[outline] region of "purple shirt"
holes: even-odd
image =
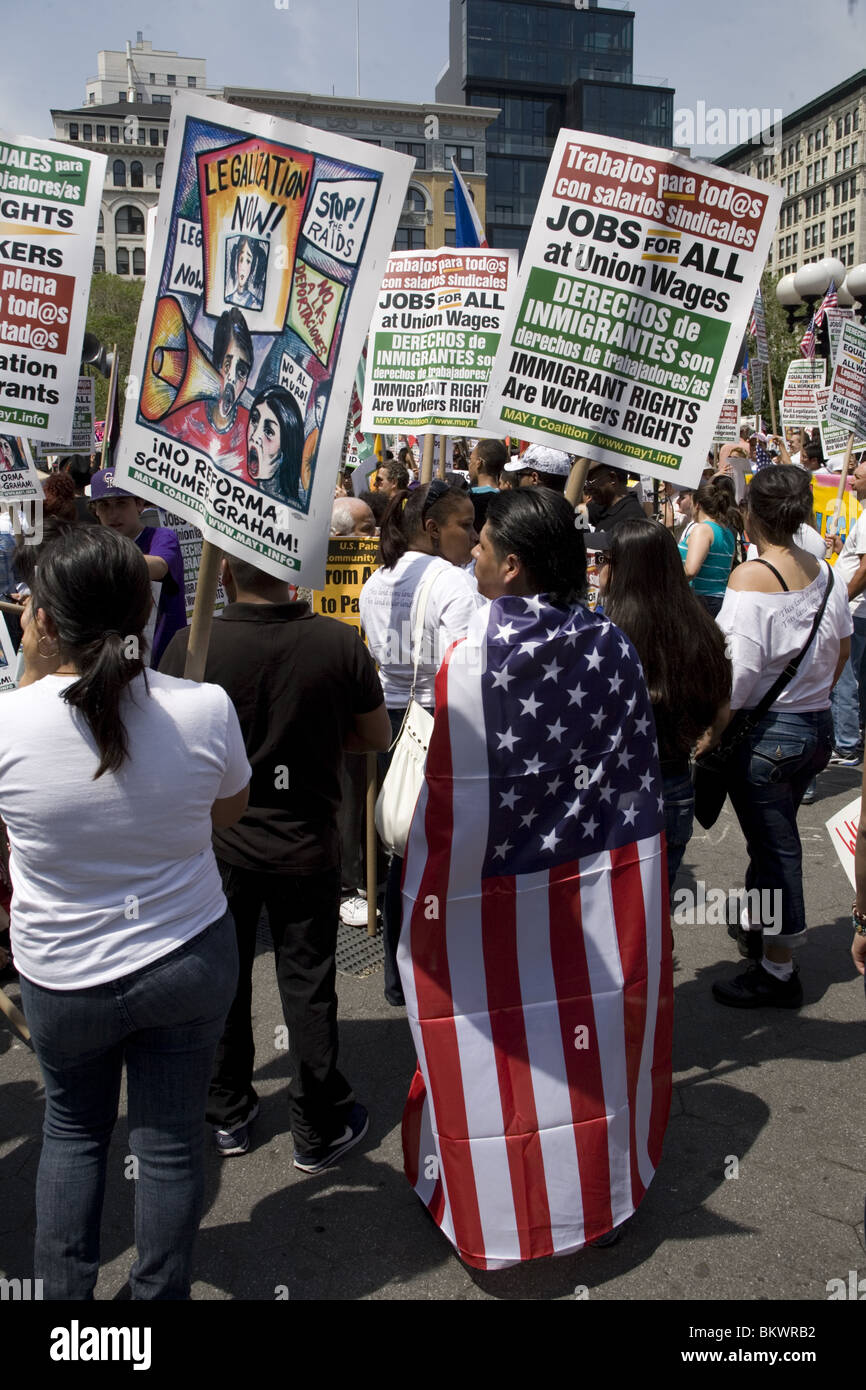
[[[183,560],[177,535],[171,528],[145,527],[134,540],[143,554],[159,557],[166,562],[168,572],[161,584],[151,659],[151,666],[157,667],[164,651],[175,632],[187,626],[184,581]]]

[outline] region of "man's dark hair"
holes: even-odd
[[[223,312],[218,319],[214,334],[213,345],[213,365],[219,371],[232,336],[236,338],[248,361],[251,369],[254,361],[252,339],[243,314],[236,306]]]
[[[479,462],[479,471],[492,478],[498,482],[501,471],[505,464],[509,462],[510,457],[507,446],[503,440],[493,439],[483,439],[478,442],[475,449]]]
[[[408,488],[409,480],[409,472],[405,465],[396,460],[392,457],[384,460],[380,467],[380,471],[401,490]]]
[[[227,560],[236,584],[239,590],[254,593],[259,596],[267,596],[286,582],[269,573],[254,566],[247,561],[228,555]]]
[[[536,593],[548,593],[551,602],[559,606],[568,606],[579,601],[585,591],[586,569],[586,553],[583,533],[575,529],[574,510],[564,498],[547,489],[525,487],[491,496],[486,515],[486,533],[495,552],[501,560],[511,553],[519,558]]]

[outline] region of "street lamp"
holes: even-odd
[[[866,263],[861,263],[850,270],[846,276],[845,287],[848,294],[858,305],[858,311],[861,322],[866,324]]]
[[[796,310],[803,305],[803,299],[795,284],[795,273],[788,273],[778,281],[775,292],[778,303],[785,309],[787,317],[787,327],[789,332],[793,332],[796,321]]]

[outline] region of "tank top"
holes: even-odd
[[[713,521],[689,523],[677,544],[684,564],[687,554],[689,537],[694,526],[700,524],[709,525],[713,534],[711,546],[703,565],[697,575],[690,581],[695,593],[716,596],[724,595],[732,567],[735,549],[736,539],[732,531]]]

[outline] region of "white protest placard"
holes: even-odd
[[[828,417],[830,421],[841,426],[859,438],[863,438],[866,433],[866,328],[850,320],[843,323],[831,385],[831,394],[828,406]]]
[[[175,531],[180,546],[183,562],[185,600],[187,623],[191,622],[195,601],[203,541],[201,533],[196,526],[175,514],[159,509],[160,524]],[[220,580],[217,585],[214,615],[219,613],[227,606],[228,598]]]
[[[43,495],[41,483],[37,475],[29,444],[26,438],[0,434],[0,504],[8,504],[29,499],[41,499]]]
[[[34,444],[33,452],[37,460],[43,460],[50,454],[83,453],[89,454],[95,450],[95,378],[88,375],[81,375],[78,380],[75,409],[72,428],[67,441],[39,441]]]
[[[17,689],[17,683],[15,675],[17,665],[17,658],[5,620],[2,613],[0,613],[0,694]]]
[[[826,362],[820,358],[800,358],[792,361],[787,368],[780,408],[780,413],[783,426],[788,427],[814,426],[816,422],[814,392],[826,386]]]
[[[575,131],[559,131],[523,258],[517,289],[506,317],[480,425],[486,431],[547,444],[616,466],[687,484],[697,484],[740,350],[781,201],[781,189],[666,150]]]
[[[117,483],[189,520],[213,544],[289,582],[316,588],[324,578],[334,486],[355,372],[414,163],[407,156],[183,92],[174,101],[154,240],[130,371],[137,393],[127,397],[117,465]]]
[[[826,308],[825,313],[827,325],[831,364],[835,364],[840,339],[844,323],[854,318],[854,308],[838,306]]]
[[[765,368],[763,362],[753,358],[750,365],[750,395],[756,412],[756,429],[760,428],[760,416],[764,387],[764,376]]]
[[[0,132],[0,393],[0,429],[36,440],[68,440],[71,434],[106,161],[106,157],[78,147]]]
[[[738,374],[732,377],[726,391],[713,439],[713,443],[727,443],[739,441],[739,435],[741,412],[742,388],[742,376]]]
[[[814,392],[816,411],[823,453],[827,461],[826,466],[837,471],[841,470],[847,449],[847,444],[850,431],[844,426],[840,426],[830,421],[828,414],[830,400],[832,393],[831,388],[825,387]],[[854,450],[866,448],[866,440],[855,441]]]
[[[861,807],[861,797],[855,799],[826,822],[826,828],[836,852],[852,886],[856,891],[855,872],[855,854]]]
[[[368,342],[362,425],[363,432],[433,430],[447,435],[478,431],[478,419],[500,338],[503,319],[517,270],[517,251],[490,251],[485,248],[444,248],[434,251],[392,252],[377,300]]]

